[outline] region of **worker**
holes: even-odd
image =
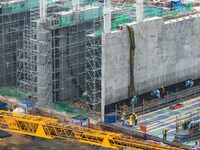
[[[160,90],[157,89],[156,91],[156,95],[159,99],[160,97]]]
[[[194,84],[194,82],[190,79],[186,81],[185,84],[186,89],[187,88],[191,88]]]
[[[136,113],[133,113],[133,116],[134,120],[136,126],[137,124],[138,117]]]
[[[125,111],[121,113],[123,114],[121,116],[122,126],[126,125],[125,124],[125,113],[126,115]]]
[[[161,86],[160,92],[161,92],[160,96],[162,96],[160,97],[164,99],[165,94],[165,90],[164,86]]]
[[[133,115],[130,115],[129,124],[130,127],[134,126],[133,125]]]
[[[167,134],[168,130],[165,126],[165,129],[164,127],[162,132],[163,136],[163,140],[166,140],[167,138]]]
[[[133,108],[137,107],[138,105],[138,100],[137,96],[133,96],[133,97],[130,102]]]
[[[160,90],[156,89],[152,91],[151,94],[155,99],[157,97],[160,98]]]

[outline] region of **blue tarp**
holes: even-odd
[[[20,101],[19,104],[20,106],[27,107],[32,107],[36,104],[34,102],[28,101]]]

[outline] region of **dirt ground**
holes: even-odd
[[[12,136],[0,139],[0,150],[109,150],[101,147],[93,146],[87,144],[81,143],[76,142],[74,143],[68,141],[56,139],[52,140],[45,139],[41,138],[37,138],[33,139],[30,137],[28,137],[25,135],[20,134],[16,133],[12,133],[11,132]]]

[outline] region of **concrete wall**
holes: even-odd
[[[140,23],[133,23],[129,25],[135,30],[135,40],[136,44],[135,55],[134,78],[136,94],[140,94],[146,92],[164,85],[164,86],[176,83],[190,78],[195,79],[200,77],[200,70],[198,69],[200,66],[200,49],[199,51],[200,43],[200,17],[196,17],[192,16],[192,18],[179,19],[179,21],[174,20],[169,22],[165,22],[160,18],[154,18],[148,19]],[[124,29],[119,31],[114,31],[110,34],[102,36],[102,100],[105,100],[105,105],[127,98],[130,79],[130,42],[128,30],[125,26]]]
[[[38,103],[44,106],[47,105],[52,102],[52,61],[51,63],[52,56],[51,49],[52,51],[51,30],[48,30],[48,26],[49,27],[51,22],[46,22],[38,21],[37,24],[37,42],[38,40],[37,49],[38,53],[37,58],[37,89]]]

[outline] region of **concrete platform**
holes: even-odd
[[[120,122],[112,123],[114,124],[112,125],[124,128],[128,130],[134,130],[140,132],[140,125],[145,125],[147,128],[147,134],[149,134],[157,137],[162,138],[162,129],[166,126],[169,130],[167,138],[168,141],[173,141],[176,129],[176,116],[182,115],[190,117],[191,116],[199,110],[200,110],[200,97],[197,98],[191,99],[182,103],[185,106],[181,108],[174,110],[170,109],[170,107],[167,107],[153,112],[139,116],[138,119],[138,125],[131,127],[133,128],[124,126],[122,127],[122,123]]]

